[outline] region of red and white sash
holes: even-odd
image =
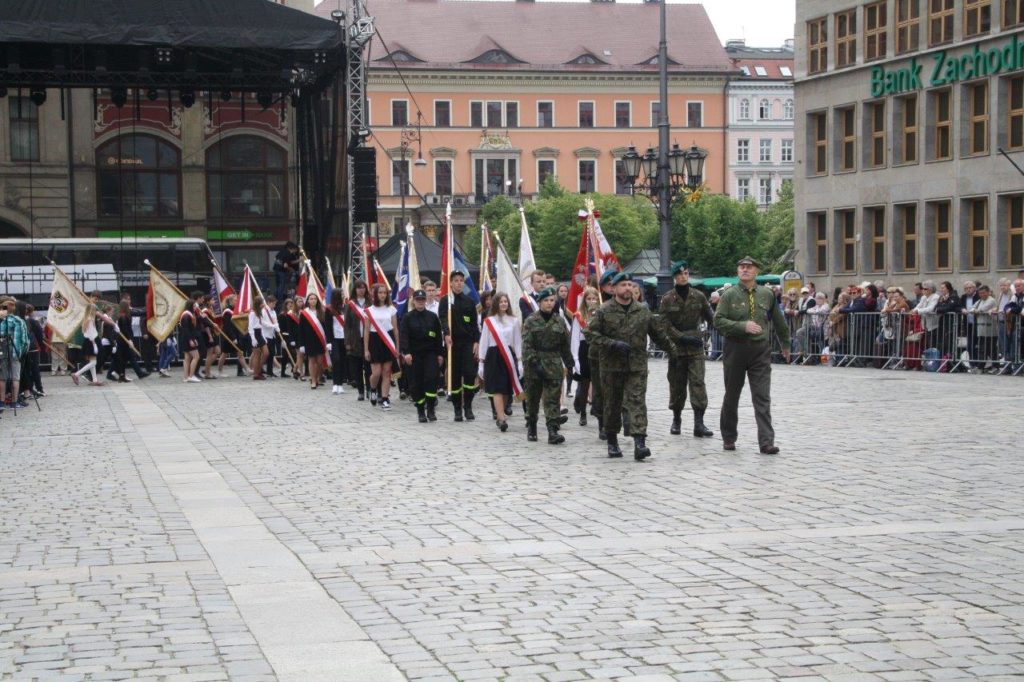
[[[330,360],[329,353],[327,353],[327,343],[325,331],[319,319],[308,308],[303,310],[301,314],[312,328],[321,343],[326,356],[328,365],[330,364]]]
[[[512,387],[515,398],[523,393],[523,388],[519,379],[518,373],[509,348],[498,332],[495,326],[492,318],[488,317],[483,320],[490,333],[495,345],[504,362]]]
[[[395,359],[399,359],[399,355],[398,350],[390,334],[382,330],[382,329],[370,311],[365,311],[365,319],[372,325],[373,329]]]
[[[355,300],[351,299],[348,302],[349,307],[353,310],[361,322],[365,321],[368,314],[365,310],[359,307]]]
[[[289,312],[285,314],[287,315],[297,326],[299,322],[299,320],[298,316],[294,313],[293,312]]]

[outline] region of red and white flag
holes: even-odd
[[[314,270],[311,261],[305,259],[302,265],[301,272],[296,289],[296,295],[305,298],[311,293],[316,293],[320,301],[324,303],[325,290]]]
[[[224,277],[219,268],[214,268],[213,275],[215,291],[222,306],[224,305],[227,297],[235,293],[234,290]]]
[[[566,302],[566,307],[570,313],[576,313],[588,278],[589,270],[589,228],[583,228],[578,253],[571,275],[569,291]],[[590,214],[587,214],[586,219],[590,221]]]
[[[391,290],[391,286],[384,270],[375,256],[373,259],[373,269],[375,274],[374,279],[375,283],[383,284],[387,289],[390,294]]]

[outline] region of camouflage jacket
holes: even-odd
[[[686,298],[681,297],[677,289],[673,288],[662,297],[658,314],[666,321],[666,333],[679,347],[679,354],[687,356],[698,356],[704,353],[703,336],[700,330],[700,321],[704,319],[710,326],[713,322],[713,314],[704,294],[690,286]],[[699,346],[695,345],[679,343],[684,337],[701,341]]]
[[[639,372],[647,370],[647,337],[650,336],[666,353],[677,354],[677,348],[666,332],[665,323],[645,306],[634,301],[625,306],[612,299],[601,306],[594,314],[584,333],[590,345],[599,347],[599,359],[601,371]],[[628,354],[620,352],[611,346],[616,341],[625,341],[630,347]]]
[[[739,284],[724,292],[715,311],[714,320],[715,328],[728,339],[737,339],[743,341],[767,341],[772,330],[783,346],[788,346],[790,338],[788,327],[772,291],[762,286],[756,286],[750,291]],[[749,334],[744,327],[751,319],[763,328],[759,334]]]
[[[548,379],[563,378],[563,367],[572,368],[574,364],[570,347],[570,338],[562,317],[556,309],[547,320],[540,311],[534,312],[527,318],[523,328],[522,341],[523,366],[527,377],[533,373],[531,366],[535,363],[539,363]]]

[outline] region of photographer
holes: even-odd
[[[29,344],[28,330],[25,321],[15,314],[15,301],[11,298],[0,299],[0,357],[0,382],[4,382],[5,404],[23,408],[29,407],[27,403],[20,398],[20,383],[22,359],[27,351]],[[8,399],[7,384],[11,385]]]

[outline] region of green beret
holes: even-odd
[[[537,301],[539,302],[546,298],[556,296],[557,293],[555,287],[547,287],[539,291],[537,295]]]
[[[752,265],[760,269],[761,265],[757,260],[752,257],[748,255],[740,259],[737,263],[737,265],[744,265],[742,264]]]
[[[631,276],[624,272],[617,272],[611,280],[611,284],[616,285],[624,281],[631,281]]]
[[[683,270],[688,270],[689,266],[687,260],[681,260],[671,263],[671,274],[674,275]]]
[[[618,272],[618,271],[610,269],[604,272],[600,278],[599,285],[602,286],[609,284]]]

